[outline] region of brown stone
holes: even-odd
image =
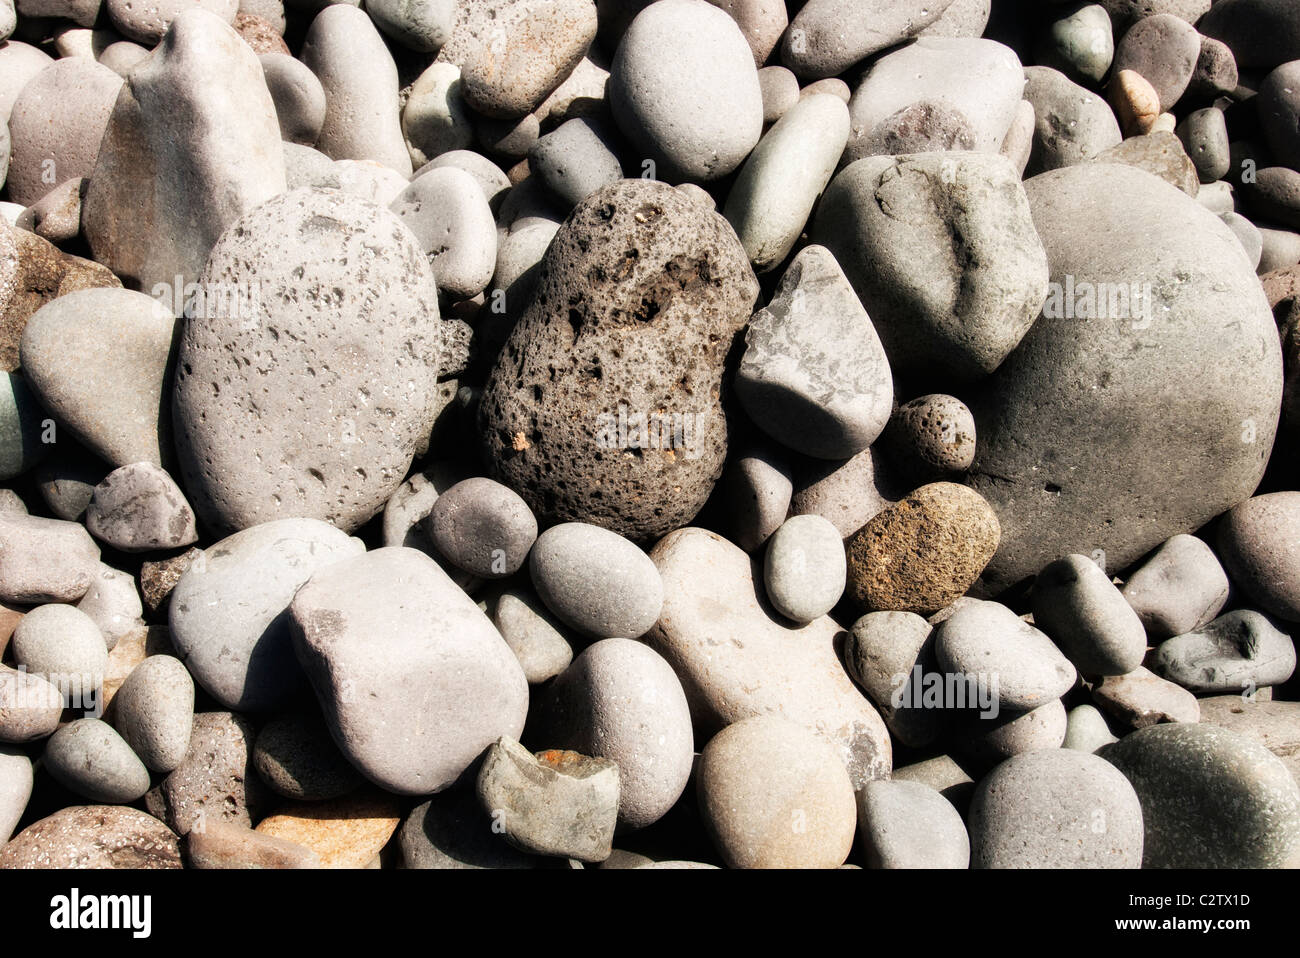
[[[1174,133],[1160,130],[1141,136],[1133,136],[1095,156],[1094,162],[1120,163],[1136,167],[1157,176],[1191,196],[1197,196],[1200,186],[1197,170],[1178,137]]]
[[[140,584],[145,606],[150,613],[165,613],[167,600],[180,578],[198,556],[202,554],[202,549],[194,547],[183,553],[157,561],[147,561],[141,564]]]
[[[237,34],[259,55],[270,53],[291,54],[290,49],[272,23],[260,16],[240,12],[236,17],[232,25]]]
[[[1160,116],[1159,96],[1152,84],[1134,70],[1121,70],[1110,80],[1109,99],[1125,136],[1141,135],[1151,132]]]
[[[866,610],[908,611],[927,616],[947,606],[967,592],[996,552],[1000,538],[1000,527],[996,515],[982,496],[965,486],[942,482],[922,486],[872,519],[848,541],[848,594]]]
[[[185,842],[186,859],[192,869],[283,869],[320,868],[320,860],[316,852],[298,843],[231,823],[210,821],[202,830],[194,829],[187,836]]]
[[[29,826],[0,849],[0,869],[182,869],[178,837],[159,820],[131,807],[92,805],[65,808]]]
[[[1166,722],[1197,723],[1200,719],[1199,702],[1191,692],[1154,674],[1143,666],[1125,675],[1105,677],[1093,690],[1093,698],[1100,709],[1135,730]]]
[[[19,347],[23,331],[29,318],[41,307],[55,298],[78,290],[102,287],[119,288],[123,285],[109,270],[94,262],[66,254],[34,233],[9,227],[6,223],[0,221],[0,370],[13,371],[19,368]]]
[[[373,789],[342,798],[318,803],[294,803],[258,823],[257,832],[297,843],[314,851],[325,868],[367,868],[396,831],[402,817],[402,808],[395,796]]]

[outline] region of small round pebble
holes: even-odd
[[[44,754],[43,766],[59,783],[92,801],[110,804],[126,804],[141,798],[150,788],[149,771],[122,737],[107,723],[95,718],[83,718],[63,726],[48,741]]]
[[[108,650],[102,633],[89,616],[70,605],[48,604],[34,608],[26,614],[15,630],[12,642],[12,649],[15,661],[34,674],[47,677],[50,682],[58,686],[68,704],[91,708],[107,670]]]
[[[810,622],[831,610],[843,594],[847,568],[843,541],[834,526],[821,516],[807,515],[789,518],[768,541],[764,558],[764,581],[768,598],[780,614],[799,624]]]
[[[522,567],[537,537],[537,522],[532,512],[522,498],[511,489],[488,478],[479,477],[465,480],[449,488],[437,498],[427,519],[430,538],[440,554],[460,568],[482,578],[497,579],[511,576]]]
[[[171,772],[183,761],[189,749],[194,713],[195,688],[191,676],[179,660],[168,655],[152,655],[133,669],[114,696],[114,724],[123,738],[150,770],[162,773]]]

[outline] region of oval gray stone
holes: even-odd
[[[957,809],[938,791],[920,781],[870,781],[856,793],[858,821],[868,869],[966,869],[970,860],[970,844],[965,825]]]
[[[391,203],[390,208],[412,232],[427,255],[438,289],[458,299],[472,297],[482,292],[491,280],[497,257],[497,237],[495,220],[483,192],[470,174],[454,167],[434,168],[414,179]]]
[[[1178,534],[1163,543],[1144,563],[1128,576],[1120,592],[1137,614],[1151,639],[1161,639],[1195,631],[1215,619],[1228,600],[1230,584],[1227,575],[1213,551],[1202,539],[1186,534]]]
[[[150,788],[149,772],[124,739],[107,723],[95,718],[82,718],[61,727],[48,741],[43,757],[43,766],[55,780],[68,789],[95,802],[117,804],[126,804],[141,798]]]
[[[847,572],[847,562],[842,539],[836,529],[828,520],[816,515],[790,517],[768,540],[764,557],[764,584],[768,598],[779,612],[798,625],[812,622],[831,611],[843,594]]]
[[[99,548],[79,523],[7,512],[0,514],[0,601],[27,604],[75,601],[83,597],[93,583],[99,567]]]
[[[169,773],[179,766],[188,753],[193,723],[195,692],[193,680],[183,664],[176,658],[166,655],[151,655],[133,669],[113,698],[114,726],[141,761],[153,772]]]
[[[1285,683],[1296,670],[1296,649],[1291,637],[1275,628],[1265,615],[1242,608],[1214,620],[1196,631],[1167,639],[1156,648],[1150,663],[1153,672],[1198,694],[1248,692]]]
[[[475,477],[458,483],[439,495],[429,514],[428,525],[430,539],[438,553],[466,571],[483,578],[505,578],[521,568],[537,538],[537,522],[526,503],[509,488],[487,478]]]
[[[1032,600],[1035,625],[1050,637],[1084,675],[1122,675],[1141,665],[1147,650],[1146,631],[1137,615],[1112,583],[1109,576],[1089,557],[1075,554],[1048,564],[1035,578]]]
[[[23,815],[30,799],[34,780],[32,763],[26,753],[12,746],[2,745],[0,749],[0,841],[7,842]]]
[[[47,604],[31,609],[19,622],[12,637],[12,653],[15,661],[29,672],[45,678],[59,689],[69,707],[89,710],[102,708],[100,692],[108,666],[108,652],[101,631],[86,614],[69,605]]]
[[[86,510],[85,525],[100,540],[121,551],[134,552],[177,549],[196,542],[198,538],[193,512],[180,489],[164,469],[149,462],[140,462],[120,467],[109,474],[96,486]]]
[[[1217,538],[1219,555],[1227,572],[1249,597],[1266,611],[1290,621],[1300,621],[1300,544],[1296,541],[1300,532],[1300,492],[1284,491],[1249,498],[1228,511],[1219,524]]]

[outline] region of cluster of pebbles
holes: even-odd
[[[0,868],[1270,867],[1300,865],[1300,708],[1294,676],[1300,601],[1300,8],[1294,0],[421,0],[136,0],[0,0],[0,779]]]

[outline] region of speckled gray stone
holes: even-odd
[[[1243,608],[1224,615],[1195,631],[1167,639],[1156,648],[1150,663],[1153,672],[1198,694],[1233,693],[1280,685],[1290,678],[1296,667],[1296,650],[1291,636],[1278,630],[1265,615]]]
[[[95,718],[82,718],[62,727],[48,740],[43,757],[43,767],[57,781],[65,787],[94,802],[117,804],[126,804],[141,798],[151,787],[148,770],[121,736],[107,723]]]
[[[177,835],[154,817],[129,807],[96,805],[67,807],[29,826],[0,849],[0,870],[33,868],[178,869],[183,867]]]
[[[1133,70],[1153,85],[1158,95],[1162,112],[1170,112],[1185,92],[1196,68],[1201,49],[1201,36],[1189,22],[1171,14],[1159,13],[1141,19],[1124,33],[1116,47],[1112,68],[1116,74],[1122,70]]]
[[[194,715],[195,688],[190,674],[178,659],[167,655],[151,655],[133,669],[113,698],[114,726],[143,763],[153,772],[170,773],[184,760],[189,748]]]
[[[0,666],[0,743],[23,743],[47,737],[57,729],[63,710],[63,697],[58,688],[40,676]]]
[[[856,793],[859,830],[868,868],[883,869],[964,869],[969,866],[970,844],[965,825],[956,808],[937,790],[920,782],[876,780],[868,783]]]
[[[572,662],[576,641],[570,638],[568,628],[551,613],[533,590],[521,584],[503,590],[487,599],[487,613],[518,659],[530,684],[540,684],[560,674]]]
[[[620,145],[604,122],[592,117],[579,117],[569,120],[538,140],[529,151],[529,167],[559,199],[570,206],[576,205],[596,190],[623,178],[623,170],[616,152]]]
[[[890,455],[890,463],[917,485],[951,477],[968,469],[974,458],[977,440],[974,420],[968,407],[955,397],[942,394],[930,394],[910,400],[894,411],[886,430],[881,438]]]
[[[867,614],[854,623],[844,653],[846,667],[853,678],[867,693],[876,705],[895,739],[908,747],[923,748],[938,739],[952,718],[946,711],[947,703],[942,695],[927,702],[926,688],[940,688],[936,683],[943,678],[935,659],[931,625],[921,616],[908,612],[881,611]]]
[[[809,623],[832,610],[843,594],[847,568],[843,542],[836,528],[820,515],[792,516],[768,540],[764,557],[764,583],[768,598],[779,612],[797,624]]]
[[[1254,602],[1265,611],[1290,621],[1300,621],[1300,514],[1300,492],[1284,491],[1250,498],[1232,508],[1220,522],[1217,535],[1218,554],[1228,574]]]
[[[836,76],[872,53],[897,45],[935,22],[951,4],[953,0],[869,0],[863,3],[852,0],[811,0],[801,7],[791,22],[781,45],[781,60],[801,77],[813,79]]]
[[[969,817],[973,868],[1135,868],[1143,864],[1145,807],[1126,778],[1101,758],[1071,749],[1049,749],[1022,754],[1003,763],[977,785]]]
[[[22,817],[31,796],[34,779],[32,763],[26,753],[12,746],[0,745],[0,846],[9,839]]]
[[[418,169],[442,154],[466,149],[473,143],[474,135],[472,120],[462,92],[460,68],[452,64],[435,61],[415,80],[401,115],[402,130],[414,166]]]
[[[483,476],[459,482],[439,495],[432,507],[427,521],[430,539],[438,553],[462,569],[482,578],[494,579],[509,577],[521,568],[537,538],[537,522],[526,503],[509,488]]]
[[[324,124],[327,108],[325,91],[314,73],[301,61],[287,54],[273,52],[262,54],[259,58],[275,108],[282,138],[286,141],[310,146],[316,143]]]
[[[1,513],[0,518],[0,601],[27,604],[76,601],[84,596],[98,572],[99,549],[84,528],[77,523],[12,513]]]
[[[182,763],[146,795],[146,809],[182,835],[210,820],[230,822],[248,827],[269,812],[274,795],[253,771],[252,760],[254,728],[244,717],[227,712],[203,712],[195,715],[189,749]]]
[[[29,672],[46,678],[60,689],[68,706],[86,709],[102,709],[100,691],[108,666],[108,652],[101,631],[86,614],[69,605],[47,604],[31,609],[16,626],[12,640],[12,653],[15,661]]]
[[[365,9],[380,30],[408,49],[423,52],[435,52],[447,42],[455,26],[459,4],[458,0],[370,0]]]
[[[109,474],[96,486],[86,510],[86,527],[100,540],[121,551],[136,552],[177,549],[196,542],[198,538],[193,512],[180,489],[165,470],[149,462],[140,462],[120,467]]]
[[[364,544],[321,521],[309,519],[287,519],[257,525],[215,543],[183,572],[172,593],[168,620],[177,652],[203,688],[224,706],[242,711],[261,711],[282,705],[302,687],[301,676],[291,644],[287,608],[296,591],[319,569],[364,552]]]
[[[132,575],[101,563],[98,574],[85,594],[77,603],[76,607],[90,617],[100,629],[110,653],[118,641],[142,624],[143,607],[135,579]]]
[[[1141,801],[1146,836],[1142,864],[1144,868],[1250,868],[1286,866],[1300,850],[1300,787],[1282,761],[1261,744],[1244,735],[1207,724],[1169,724],[1140,730],[1101,750],[1100,756],[1127,776]]]
[[[1032,149],[1026,172],[1031,175],[1092,159],[1122,142],[1122,134],[1114,113],[1104,98],[1072,81],[1061,72],[1046,66],[1032,66],[1025,69],[1026,83],[1023,96],[1034,106],[1036,122]]]
[[[976,769],[992,767],[1014,756],[1035,750],[1061,748],[1068,728],[1068,718],[1063,703],[1058,698],[1030,710],[996,709],[997,714],[986,718],[982,712],[967,715],[954,731],[954,746],[969,767]]]
[[[1229,594],[1228,578],[1213,551],[1202,539],[1186,534],[1179,534],[1166,541],[1138,568],[1130,574],[1120,591],[1142,622],[1149,636],[1160,639],[1195,631],[1214,619],[1226,604]]]

